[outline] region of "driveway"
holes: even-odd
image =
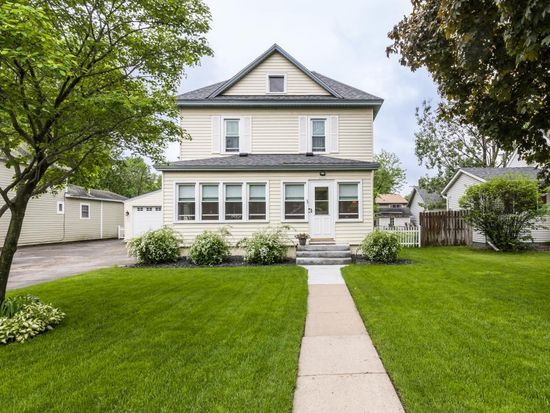
[[[69,276],[96,269],[134,263],[134,259],[127,256],[125,243],[119,240],[101,240],[97,241],[76,242],[72,243],[20,247],[15,256],[11,270],[7,288],[10,290],[44,282]]]

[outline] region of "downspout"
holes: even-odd
[[[103,201],[100,201],[100,239],[103,239]]]

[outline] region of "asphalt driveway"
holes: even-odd
[[[128,264],[133,263],[134,259],[127,256],[125,243],[120,240],[101,240],[91,241],[22,247],[18,249],[12,266],[7,288],[10,290],[69,276],[96,269]]]

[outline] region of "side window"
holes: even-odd
[[[296,220],[305,219],[305,195],[304,184],[285,184],[284,189],[284,218],[287,220]]]
[[[311,119],[311,128],[312,152],[326,152],[326,119]]]
[[[338,215],[339,219],[359,219],[359,202],[358,189],[359,185],[356,183],[339,183],[338,188]]]
[[[224,122],[225,146],[225,152],[239,152],[239,123],[240,123],[239,119],[225,119]]]
[[[58,201],[57,204],[57,211],[56,209],[57,214],[64,214],[64,202],[62,201]]]
[[[266,220],[266,184],[249,184],[248,191],[248,220]]]
[[[80,204],[80,219],[89,219],[90,217],[90,205],[88,204]]]
[[[195,220],[196,218],[195,188],[195,184],[184,184],[182,185],[178,185],[178,220]]]

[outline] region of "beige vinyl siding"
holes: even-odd
[[[115,202],[107,202],[103,201],[103,228],[102,238],[106,239],[109,238],[118,238],[118,226],[124,226],[124,203]]]
[[[66,198],[65,202],[66,226],[65,241],[100,239],[101,220],[100,222],[101,205],[100,201],[85,200],[73,198]],[[80,204],[90,204],[90,219],[80,219]]]
[[[305,74],[293,64],[280,54],[276,52],[269,57],[250,72],[224,93],[222,95],[265,95],[267,91],[267,74],[286,74],[287,88],[287,95],[331,95],[327,91]]]
[[[212,116],[233,117],[251,116],[251,153],[266,154],[272,153],[285,154],[299,153],[299,116],[338,116],[338,153],[329,153],[329,156],[368,161],[373,161],[373,111],[369,108],[325,109],[225,109],[198,109],[186,108],[181,111],[182,119],[182,125],[190,135],[191,140],[186,140],[181,143],[180,160],[186,160],[206,158],[225,155],[217,153],[212,153]]]
[[[218,230],[223,227],[227,227],[231,233],[229,239],[232,244],[243,238],[251,235],[257,230],[271,226],[276,226],[282,223],[282,201],[281,196],[282,182],[305,182],[312,179],[335,180],[353,180],[362,182],[363,218],[361,222],[335,222],[335,238],[337,242],[356,245],[373,229],[372,188],[372,172],[335,172],[327,171],[326,176],[321,178],[317,172],[271,172],[267,173],[257,172],[200,172],[194,173],[172,172],[165,172],[163,176],[163,216],[164,224],[172,227],[182,235],[184,245],[188,246],[196,236],[206,230]],[[242,182],[244,181],[268,182],[268,212],[269,222],[238,222],[226,223],[188,222],[183,223],[175,222],[175,183],[194,182]],[[291,238],[298,232],[309,232],[309,222],[293,222],[288,224],[293,228],[289,234]]]

